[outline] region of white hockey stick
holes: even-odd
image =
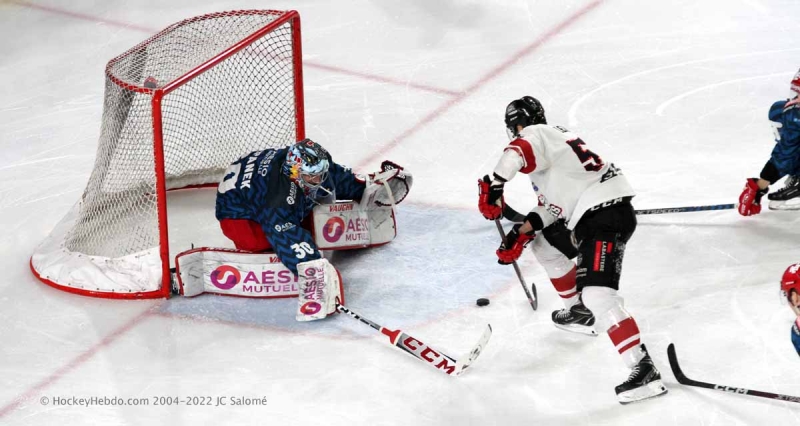
[[[391,344],[440,371],[452,376],[457,376],[463,373],[479,356],[490,339],[492,332],[491,326],[487,324],[486,329],[478,342],[469,353],[463,356],[459,361],[429,346],[400,330],[391,330],[359,315],[338,302],[335,309],[369,326],[387,336]]]

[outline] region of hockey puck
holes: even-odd
[[[479,306],[486,306],[490,304],[490,302],[488,298],[479,298],[478,300],[477,298],[476,304]]]

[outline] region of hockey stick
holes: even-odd
[[[681,207],[663,208],[639,210],[635,210],[636,215],[662,214],[669,213],[675,213],[692,212],[714,210],[721,210],[734,209],[736,204],[719,204],[717,205],[693,206]]]
[[[531,282],[531,291],[528,290],[526,284],[519,267],[516,261],[513,261],[512,263],[515,270],[518,278],[522,287],[525,292],[531,306],[534,311],[538,309],[538,297],[536,288],[535,283]],[[504,245],[506,243],[506,235],[501,224],[499,219],[495,219],[496,226],[501,236]]]
[[[734,387],[720,385],[693,380],[688,378],[681,369],[678,363],[674,344],[670,343],[667,350],[669,362],[674,375],[679,383],[685,385],[717,390],[724,392],[745,395],[749,395],[778,400],[800,403],[800,397],[786,395]]]
[[[457,376],[463,373],[479,356],[490,339],[492,332],[491,327],[488,323],[486,329],[478,342],[469,353],[463,356],[459,361],[429,346],[400,330],[391,330],[359,315],[338,302],[335,309],[369,326],[387,336],[391,344],[440,371],[453,376]]]

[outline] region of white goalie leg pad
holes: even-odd
[[[628,368],[634,368],[645,355],[642,350],[631,350],[639,346],[640,336],[638,329],[630,314],[624,307],[624,299],[618,294],[616,290],[608,287],[588,286],[582,290],[582,299],[585,306],[592,311],[595,316],[596,321],[595,325],[598,331],[608,333],[612,341]],[[629,318],[632,322],[636,332],[631,332],[617,342],[612,334],[612,327],[618,327]],[[636,345],[629,348],[632,343]]]
[[[362,209],[357,202],[338,202],[334,204],[324,204],[315,206],[312,212],[313,218],[313,233],[315,242],[320,250],[341,250],[370,247],[385,244],[393,240],[397,232],[394,210],[389,206],[380,207],[376,205],[369,209]]]
[[[344,296],[341,277],[337,269],[324,258],[305,262],[298,264],[299,287],[298,302],[298,309],[296,316],[296,321],[310,321],[324,318],[336,311],[336,302],[344,304]]]
[[[270,253],[255,253],[232,249],[205,247],[200,247],[180,253],[175,257],[176,277],[181,295],[189,297],[205,293],[246,297],[267,298],[295,297],[298,293],[298,279],[290,270],[283,265],[277,255]]]

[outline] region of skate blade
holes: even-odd
[[[793,199],[786,201],[770,201],[767,207],[771,210],[785,211],[800,210],[800,200]]]
[[[592,336],[596,336],[598,335],[594,327],[590,326],[586,326],[574,324],[564,325],[554,323],[555,327],[566,331]]]
[[[660,380],[657,380],[640,387],[618,394],[618,401],[623,405],[638,402],[663,395],[667,393],[667,389]]]

